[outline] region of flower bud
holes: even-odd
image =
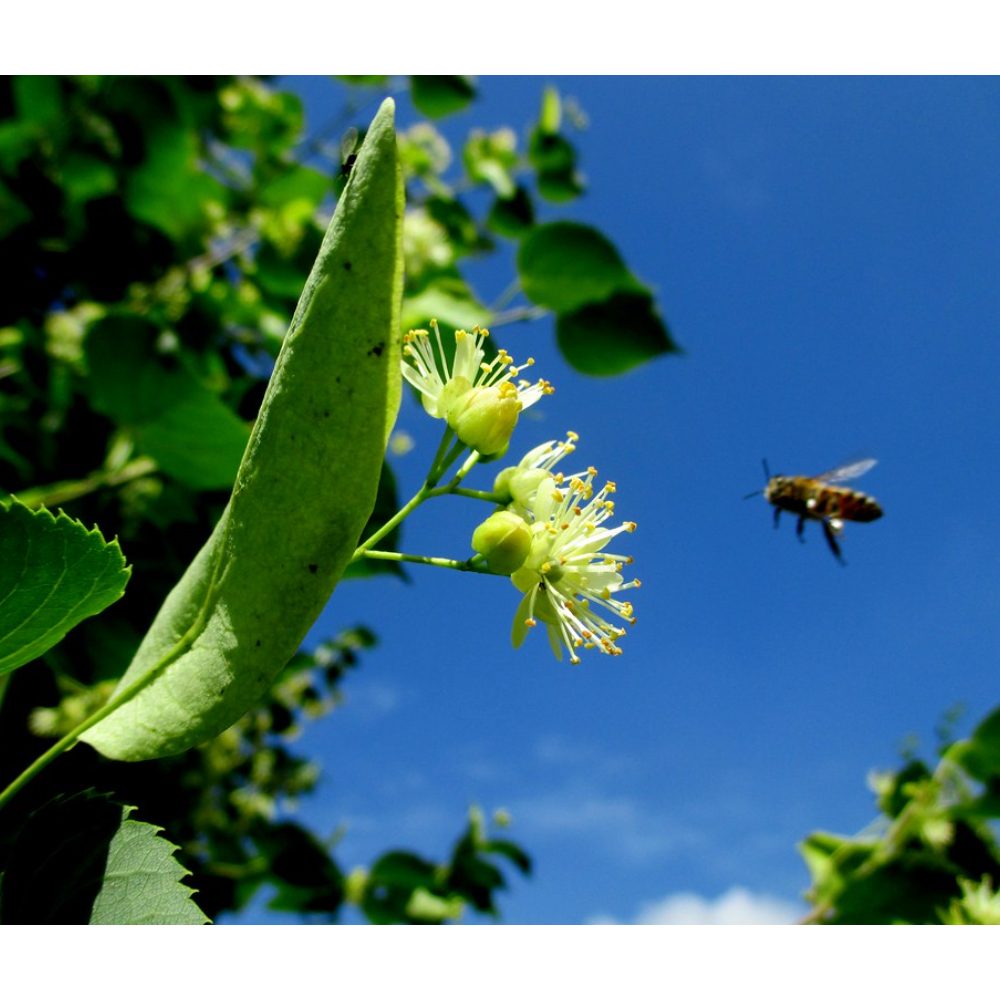
[[[475,529],[472,539],[472,548],[485,557],[488,568],[493,572],[502,575],[509,575],[520,569],[532,548],[532,531],[522,517],[510,511],[502,510],[492,515]]]
[[[486,456],[492,455],[504,449],[509,442],[522,407],[517,390],[511,383],[506,382],[499,385],[469,390],[451,403],[446,415],[449,426],[453,429],[462,443]]]
[[[529,507],[539,487],[545,482],[554,478],[548,470],[539,468],[522,468],[518,466],[512,466],[504,469],[498,474],[494,482],[493,491],[502,503],[515,502],[522,507]]]

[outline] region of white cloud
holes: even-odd
[[[797,923],[806,913],[806,907],[801,903],[764,894],[755,893],[737,885],[713,900],[691,893],[675,893],[661,900],[642,904],[634,919],[629,923],[668,925],[785,925]],[[590,919],[590,923],[619,923],[614,919],[604,914]]]
[[[695,828],[683,825],[649,810],[636,799],[622,795],[604,795],[581,786],[552,792],[547,795],[509,802],[510,811],[528,843],[536,835],[581,836],[591,838],[619,860],[641,864],[655,858],[705,848],[704,834]]]
[[[347,692],[347,704],[355,715],[367,722],[379,720],[396,711],[402,700],[402,694],[397,687],[381,682],[363,682],[351,685]]]
[[[636,761],[622,754],[611,754],[604,748],[581,742],[571,740],[560,734],[553,733],[539,737],[535,742],[533,751],[536,762],[548,768],[576,770],[586,768],[592,776],[610,777],[625,773],[634,772],[637,766]]]

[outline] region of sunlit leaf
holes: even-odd
[[[130,574],[117,541],[107,543],[97,528],[89,530],[60,511],[55,515],[44,509],[33,512],[14,498],[6,505],[0,504],[0,674],[5,674],[42,655],[81,621],[102,611],[121,597]]]
[[[149,924],[200,925],[210,922],[191,898],[194,890],[181,881],[188,873],[174,857],[177,847],[159,836],[160,828],[128,818],[134,807],[113,803],[108,797],[87,792],[67,798],[58,797],[31,815],[19,832],[7,858],[7,865],[0,887],[0,921],[4,924],[97,924],[132,925]]]

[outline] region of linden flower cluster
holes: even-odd
[[[470,335],[466,330],[456,330],[454,358],[450,366],[436,319],[432,320],[433,336],[426,330],[411,330],[404,338],[402,374],[420,393],[424,408],[431,416],[444,419],[462,443],[485,456],[499,455],[506,449],[520,412],[554,390],[544,379],[532,384],[525,380],[513,381],[523,369],[535,363],[530,357],[524,365],[514,366],[512,357],[502,348],[491,362],[486,362],[483,344],[489,335],[488,330],[475,327]]]
[[[580,663],[577,649],[595,649],[610,656],[622,653],[617,643],[627,630],[604,617],[607,613],[629,624],[635,624],[632,604],[613,595],[641,585],[637,579],[625,583],[621,570],[633,561],[630,556],[603,551],[612,538],[623,532],[633,532],[637,524],[629,521],[612,528],[604,525],[614,514],[614,502],[608,498],[616,491],[612,481],[595,491],[593,483],[597,469],[565,476],[551,471],[556,462],[575,450],[576,434],[569,433],[565,442],[549,442],[529,452],[518,465],[499,473],[494,493],[511,498],[507,508],[492,515],[475,533],[472,546],[484,556],[490,569],[507,575],[523,596],[515,615],[511,639],[516,649],[523,643],[529,629],[544,623],[553,652],[561,660],[563,646],[569,651],[571,663]],[[496,541],[497,561],[489,542]]]

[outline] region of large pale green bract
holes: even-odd
[[[400,395],[399,317],[402,288],[401,230],[404,194],[395,141],[393,102],[387,99],[376,115],[340,200],[290,326],[236,480],[231,500],[210,539],[166,600],[109,703],[114,710],[80,737],[110,758],[136,760],[174,754],[212,738],[237,721],[263,695],[323,609],[351,557],[374,505],[387,440],[396,416]]]
[[[42,655],[85,618],[99,613],[122,596],[130,573],[117,541],[106,542],[98,529],[89,530],[60,511],[56,515],[45,509],[33,511],[14,498],[0,506],[0,675],[8,673]]]

